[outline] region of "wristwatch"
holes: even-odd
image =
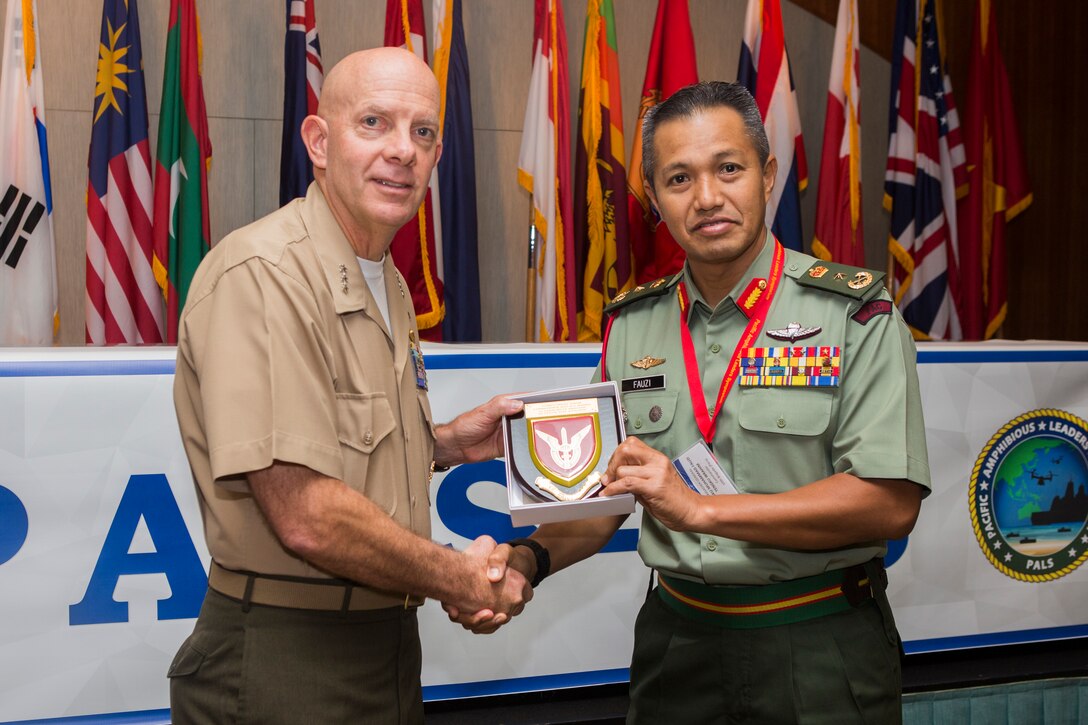
[[[504,543],[512,547],[523,546],[527,547],[533,552],[536,563],[536,573],[530,584],[534,589],[549,575],[551,565],[549,552],[545,547],[535,540],[528,538],[515,538]]]

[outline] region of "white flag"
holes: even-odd
[[[6,0],[6,18],[4,26],[3,55],[0,61],[0,345],[49,345],[54,341],[57,307],[55,254],[40,54],[41,44],[36,23],[36,0]]]

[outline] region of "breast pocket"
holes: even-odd
[[[744,491],[770,493],[789,489],[830,475],[830,443],[828,438],[836,389],[796,387],[757,387],[741,389],[738,422],[742,430],[735,446],[734,472],[739,485]]]
[[[392,486],[367,486],[368,475],[373,477],[381,471],[374,471],[374,459],[380,455],[379,446],[396,427],[391,407],[385,393],[351,394],[339,393],[336,400],[338,419],[338,438],[344,460],[344,480],[350,487],[363,493],[380,507],[389,512],[396,508],[395,491]]]
[[[628,393],[621,396],[625,414],[625,429],[627,435],[637,436],[649,445],[654,446],[654,440],[669,429],[673,422],[676,412],[677,394],[674,390],[648,393]]]

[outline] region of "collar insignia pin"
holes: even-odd
[[[859,271],[855,275],[847,284],[851,289],[858,290],[865,288],[873,282],[873,275],[866,271]]]
[[[666,362],[666,359],[662,358],[656,358],[649,355],[630,363],[631,366],[639,369],[644,370],[660,365]]]
[[[345,295],[348,291],[348,279],[347,268],[345,264],[339,265],[339,271],[341,283],[342,291]]]
[[[815,335],[822,331],[822,327],[806,327],[797,322],[791,322],[785,328],[773,330],[767,330],[766,334],[773,339],[784,340],[792,343],[800,339],[804,339]]]

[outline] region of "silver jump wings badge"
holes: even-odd
[[[790,322],[785,328],[765,331],[768,336],[774,339],[787,341],[792,343],[798,340],[809,338],[821,332],[822,328],[818,326],[810,327],[806,327],[797,322]]]

